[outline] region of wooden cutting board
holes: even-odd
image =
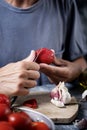
[[[35,98],[37,100],[38,104],[38,108],[37,109],[33,109],[44,114],[49,117],[49,118],[53,120],[54,123],[69,123],[73,121],[76,117],[78,113],[79,106],[77,102],[75,97],[72,97],[71,103],[68,105],[67,105],[63,108],[61,108],[57,107],[50,102],[51,98],[50,99],[50,94],[46,92],[42,92],[38,93],[33,93],[26,97],[22,98],[22,100],[19,98],[19,100],[18,99],[17,103],[20,102],[22,105],[22,102],[23,102],[29,99]]]

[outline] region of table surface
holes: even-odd
[[[87,118],[87,102],[81,102],[79,108],[78,114],[75,120],[69,124],[55,124],[55,130],[80,130],[73,124],[75,121],[76,120],[80,120],[84,118]],[[69,86],[67,83],[67,86],[69,90],[69,91],[71,94],[71,95],[75,96],[77,100],[80,99],[81,99],[82,94],[84,90],[81,86],[77,85],[73,86]],[[45,92],[49,91],[48,92],[52,90],[52,88],[56,87],[53,85],[45,85],[43,86],[38,86],[30,90],[30,92],[34,92],[38,91],[36,92],[40,91],[38,92],[43,91],[47,91]]]
[[[80,120],[84,118],[87,118],[87,102],[81,102],[79,108],[78,114],[75,120],[69,124],[55,124],[55,130],[78,130],[80,129],[73,124],[75,121],[76,120]],[[77,85],[72,86],[72,84],[70,87],[70,84],[66,84],[66,85],[68,88],[71,94],[72,95],[76,97],[78,101],[79,98],[80,100],[83,92],[84,91],[85,91],[81,86]],[[35,88],[31,90],[34,91],[38,91],[36,90],[41,91],[50,91],[54,86],[47,85],[47,86],[44,87],[44,86],[39,87],[35,89]]]

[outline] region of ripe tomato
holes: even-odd
[[[17,130],[27,130],[27,126],[28,128],[30,124],[31,127],[31,122],[32,122],[30,118],[26,113],[22,112],[13,112],[15,113],[11,113],[8,117],[8,122]]]
[[[43,122],[32,122],[32,129],[30,130],[50,130],[50,128]]]
[[[36,99],[30,99],[26,101],[22,104],[25,106],[36,109],[38,107],[38,103],[37,103]]]
[[[7,120],[7,116],[11,113],[10,107],[9,107],[5,104],[0,104],[0,120],[3,120],[1,121],[6,120]]]
[[[45,48],[41,48],[37,50],[36,51],[36,58],[37,56],[36,62],[38,63],[42,63],[51,64],[53,62],[54,58],[54,52],[52,50]]]
[[[5,121],[1,121],[0,124],[0,130],[15,130],[9,123]]]
[[[10,108],[10,98],[6,95],[4,94],[0,94],[0,105],[2,103],[7,104]]]

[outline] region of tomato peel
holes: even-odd
[[[23,103],[23,106],[26,106],[34,109],[38,108],[38,104],[36,99],[30,99],[28,100]]]

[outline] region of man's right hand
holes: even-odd
[[[33,61],[35,57],[35,51],[31,51],[31,53],[27,58],[22,60],[23,61],[19,61],[15,63],[11,63],[1,68],[0,69],[0,93],[3,93],[10,96],[19,95],[25,95],[29,93],[29,88],[31,88],[37,85],[37,81],[36,81],[40,76],[40,75],[39,71],[40,67],[37,63],[33,62]]]

